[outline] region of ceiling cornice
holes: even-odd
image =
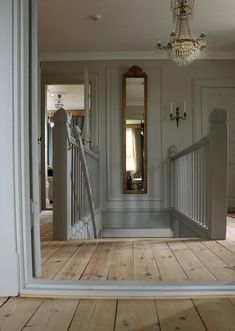
[[[115,60],[165,60],[169,59],[166,52],[159,52],[155,51],[149,52],[144,52],[138,51],[140,52],[89,52],[67,53],[45,53],[43,52],[39,54],[39,60],[42,62],[67,61],[92,61]],[[217,51],[213,52],[208,52],[201,57],[201,60],[235,60],[235,51],[221,52]]]

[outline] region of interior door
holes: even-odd
[[[228,113],[229,137],[228,135],[229,147],[229,152],[228,175],[228,209],[235,209],[235,88],[211,88],[205,87],[202,91],[202,119],[201,123],[202,127],[202,135],[204,136],[208,134],[209,124],[209,115],[212,110],[217,107],[221,107],[227,111]]]
[[[39,197],[39,181],[40,177],[39,164],[39,123],[40,123],[39,119],[38,84],[38,56],[37,41],[38,37],[37,30],[37,6],[36,1],[30,1],[29,13],[31,18],[30,29],[29,47],[31,55],[29,63],[30,63],[30,82],[29,86],[30,104],[30,126],[30,155],[31,185],[30,189],[31,201],[31,227],[32,249],[32,253],[33,277],[41,277],[41,259],[40,236],[40,220]]]

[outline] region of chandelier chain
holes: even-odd
[[[167,46],[162,46],[160,42],[158,44],[158,49],[164,49],[168,51],[168,55],[179,65],[184,66],[188,64],[201,56],[206,47],[206,43],[204,40],[205,35],[206,34],[202,33],[199,38],[193,38],[191,34],[189,20],[192,16],[194,7],[194,0],[171,0],[171,8],[173,12],[173,17],[175,24],[175,31],[170,34],[171,38]]]

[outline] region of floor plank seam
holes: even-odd
[[[154,260],[158,270],[159,276],[159,281],[163,281],[163,277],[161,271],[160,270],[159,263],[158,265],[157,260],[154,253],[152,245],[150,247]]]
[[[58,247],[58,249],[53,252],[49,255],[45,261],[43,261],[42,265],[46,263],[49,259],[61,249],[64,247],[65,247],[66,243],[65,242],[62,246]],[[53,241],[47,246],[53,245],[54,241]]]
[[[11,297],[7,297],[5,301],[0,305],[0,309],[1,308],[9,301]],[[0,331],[1,331],[1,330],[0,329]]]
[[[31,316],[24,325],[22,329],[20,330],[22,330],[27,327],[28,324],[32,319],[43,304],[45,301],[46,300],[42,300],[42,301],[36,309]]]
[[[213,280],[217,280],[215,276],[213,274],[201,261],[197,256],[198,255],[194,255],[196,254],[190,249],[189,249],[192,254],[193,254],[195,258],[201,266],[203,266],[208,272],[211,276],[213,278],[215,279]],[[184,240],[183,242],[185,243]]]
[[[188,282],[189,281],[191,280],[188,274],[184,268],[182,264],[176,255],[173,249],[171,249],[171,248],[168,242],[167,241],[167,245],[172,252],[172,253],[175,257],[179,265],[180,265],[181,269],[183,269],[184,273],[185,273],[187,278],[188,278]]]
[[[66,331],[69,331],[71,327],[72,323],[77,312],[79,306],[81,302],[81,300],[78,300],[78,303],[76,308],[74,312],[70,322]]]
[[[233,298],[232,299],[230,298],[228,299],[230,302],[234,307],[235,310],[235,297]]]
[[[206,331],[209,331],[203,319],[203,318],[200,313],[199,310],[198,310],[196,305],[193,299],[191,299],[191,300],[196,311],[201,321],[204,326]]]
[[[201,264],[207,269],[209,273],[211,273],[217,281],[221,281],[223,279],[219,279],[214,272],[210,270],[208,266],[198,257],[197,256],[192,249],[190,249],[190,246],[189,248],[191,251],[194,255],[194,256],[198,258]],[[231,267],[221,258],[215,254],[214,253],[213,251],[209,250],[210,249],[206,246],[204,246],[208,251],[221,261],[225,264],[226,264],[227,267],[231,269]],[[188,243],[187,246],[188,248]]]
[[[223,243],[219,241],[216,242],[224,248],[227,248],[231,253],[235,254],[235,252],[231,250],[231,249],[226,246],[226,244],[227,240],[226,239],[225,243]],[[234,244],[235,244],[235,243],[234,242]]]
[[[80,244],[74,253],[73,253],[65,263],[66,264],[63,264],[59,270],[57,272],[51,279],[53,279],[54,281],[55,278],[61,270],[65,267],[75,254],[76,254],[83,244],[82,242],[81,246]]]
[[[222,259],[223,262],[227,264],[228,264],[229,267],[233,270],[235,270],[235,266],[232,266],[224,260],[215,252],[209,247],[205,244],[203,245],[208,249],[215,255],[219,258]],[[234,255],[234,259],[235,258],[235,254],[230,252],[229,250],[221,245],[220,244],[221,248],[222,248],[229,253],[233,255]],[[215,241],[210,241],[213,242],[217,242]],[[219,246],[219,243],[218,244]]]
[[[159,327],[159,331],[162,331],[162,329],[159,313],[157,307],[157,302],[156,301],[158,300],[154,299],[155,311],[156,311],[157,321]]]
[[[84,269],[83,272],[82,272],[80,277],[79,280],[83,280],[82,279],[87,269],[88,268],[91,261],[99,246],[99,243],[97,243],[97,245],[94,251],[91,255],[89,260]]]
[[[106,275],[106,280],[109,280],[110,271],[111,267],[112,256],[114,256],[113,248],[114,246],[112,242],[111,248],[113,249],[110,250],[111,252],[110,256],[108,258],[110,261],[108,268],[107,277]]]
[[[115,314],[114,319],[113,331],[117,330],[116,329],[117,316],[118,308],[119,300],[116,300]]]
[[[219,245],[223,248],[226,249],[235,256],[235,252],[223,245],[221,242],[217,241],[216,241],[218,244]],[[234,243],[235,245],[235,242]]]
[[[79,280],[81,280],[89,264],[97,249],[98,248],[98,244],[97,244],[95,249],[91,255],[86,265],[79,278]]]

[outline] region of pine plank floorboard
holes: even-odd
[[[44,301],[39,308],[26,325],[23,329],[23,331],[62,331],[67,330],[70,324],[75,312],[79,302],[78,300],[51,300],[47,299],[49,300]]]
[[[47,279],[53,279],[60,270],[69,260],[77,250],[80,245],[76,242],[74,243],[70,241],[69,240],[66,244],[61,247],[42,264],[42,278]]]
[[[130,331],[135,330],[156,331],[160,331],[158,318],[155,304],[154,300],[139,301],[133,300],[129,301],[125,300],[119,300],[117,308],[117,316],[116,320],[115,331]]]
[[[194,300],[195,306],[203,321],[208,331],[235,331],[235,308],[231,302],[227,299],[215,299],[213,300]]]
[[[69,329],[69,331],[109,331],[114,330],[115,321],[116,313],[116,307],[117,303],[116,300],[82,300],[78,307],[78,308],[74,316],[73,320]]]
[[[186,243],[186,246],[190,248],[202,264],[214,275],[217,280],[230,281],[234,281],[235,279],[235,270],[232,270],[228,264],[227,264],[221,259],[201,243],[199,242],[192,242],[190,243]]]
[[[211,250],[214,254],[220,258],[226,263],[233,269],[235,270],[235,254],[218,243],[214,241],[207,241],[203,243],[203,244]]]
[[[28,300],[21,298],[10,298],[0,309],[0,330],[3,331],[15,331],[22,330],[22,329],[33,315],[39,307],[41,305],[42,301],[41,299],[26,299]]]
[[[184,242],[180,241],[174,241],[169,243],[169,246],[174,253],[181,266],[184,270],[189,279],[193,281],[202,281],[215,280],[215,278],[210,272],[200,261],[195,255],[192,250],[188,248],[188,247]]]
[[[122,331],[126,330],[139,331],[173,331],[177,330],[184,331],[235,331],[235,298],[225,299],[206,299],[152,300],[102,300],[54,299],[10,298],[0,307],[0,330],[3,331],[72,331]]]
[[[150,245],[154,255],[156,263],[157,263],[159,269],[160,275],[161,280],[168,281],[184,281],[189,280],[189,279],[185,272],[179,263],[174,254],[170,248],[167,244],[168,243],[158,243],[151,242]]]
[[[97,243],[93,243],[85,242],[80,246],[76,252],[69,260],[61,269],[57,274],[54,279],[64,280],[69,279],[69,280],[73,280],[80,279],[84,271],[92,257],[96,249],[98,244]]]
[[[161,331],[173,331],[177,330],[184,331],[205,331],[207,330],[204,325],[192,301],[193,300],[156,300],[156,306],[160,323],[160,327]]]
[[[53,228],[49,224],[49,219],[44,215],[42,226],[42,239],[41,243],[42,267],[42,278],[48,279],[67,280],[109,280],[116,281],[125,280],[129,281],[133,280],[144,281],[214,281],[235,281],[235,219],[228,217],[227,232],[228,236],[225,240],[211,241],[197,238],[189,239],[162,238],[150,239],[137,239],[133,238],[129,239],[124,238],[92,240],[48,241],[52,234],[46,232]]]
[[[48,243],[46,244],[48,245],[42,246],[41,251],[41,262],[42,264],[51,256],[58,251],[61,247],[65,245],[66,242],[64,241],[52,241]]]
[[[135,242],[134,243],[134,279],[138,281],[157,281],[161,279],[159,270],[157,265],[152,251],[150,245],[148,241],[137,241]]]
[[[4,305],[8,299],[8,297],[0,297],[0,307]]]
[[[112,259],[113,250],[112,252],[113,243],[111,242],[100,242],[83,274],[81,278],[83,280],[107,280],[109,272],[110,266]]]
[[[134,257],[134,253],[133,242],[117,242],[113,243],[113,253],[108,276],[108,280],[133,280],[134,278],[134,263],[133,265]]]

